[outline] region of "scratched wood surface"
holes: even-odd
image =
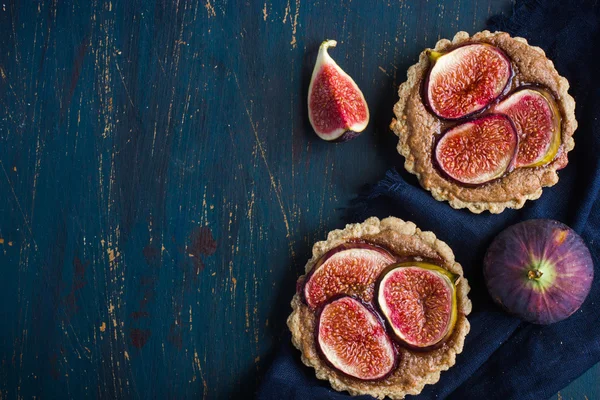
[[[21,2],[0,0],[0,399],[61,398],[248,398],[255,390],[280,340],[296,278],[310,254],[311,244],[343,223],[344,208],[364,184],[378,180],[386,169],[401,162],[388,129],[396,88],[421,49],[460,30],[480,31],[491,14],[511,12],[509,0],[350,2],[288,0],[260,2],[102,0]],[[365,133],[355,141],[336,146],[319,141],[309,127],[306,106],[307,88],[318,45],[325,38],[336,38],[340,44],[330,53],[360,84],[370,105],[373,120]],[[599,398],[597,367],[561,393],[562,398]]]

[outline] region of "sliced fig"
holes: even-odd
[[[489,292],[493,299],[508,311],[531,323],[544,325],[560,321],[570,316],[580,308],[590,291],[594,274],[594,266],[590,252],[582,238],[568,226],[558,221],[543,219],[536,219],[518,223],[507,228],[496,237],[488,249],[484,259],[484,275]]]
[[[429,57],[432,64],[426,84],[426,99],[431,111],[441,118],[448,119],[456,119],[463,118],[484,109],[503,93],[512,76],[512,69],[510,60],[501,50],[494,46],[482,43],[461,46],[445,53],[430,51]]]
[[[381,271],[391,264],[395,262],[395,257],[382,248],[366,243],[345,243],[334,248],[322,256],[317,262],[307,277],[304,287],[304,296],[307,304],[313,309],[318,307],[331,297],[342,294],[358,296],[362,301],[369,302],[373,299],[374,285]]]
[[[333,40],[326,40],[321,44],[309,87],[308,101],[309,119],[314,130],[319,137],[327,141],[347,141],[359,135],[367,127],[369,120],[369,110],[363,94],[351,77],[341,69],[329,55],[326,49],[336,46],[337,42]]]
[[[358,300],[347,296],[332,300],[323,306],[318,321],[316,336],[319,350],[323,357],[332,367],[349,376],[362,380],[375,380],[384,378],[392,372],[396,365],[396,350],[382,323],[376,315]]]
[[[422,349],[430,348],[440,344],[451,335],[457,318],[457,308],[455,284],[458,276],[436,265],[420,262],[407,262],[392,266],[383,273],[378,288],[377,300],[382,313],[385,317],[397,338],[403,343],[413,348]]]
[[[529,87],[517,91],[494,107],[494,112],[504,114],[510,117],[516,128],[519,138],[519,145],[515,163],[515,167],[533,167],[546,164],[553,160],[557,153],[561,143],[561,118],[559,109],[552,95],[545,89]]]
[[[490,114],[483,117],[457,125],[447,131],[439,140],[435,149],[435,160],[442,171],[451,178],[461,183],[472,185],[482,184],[500,177],[512,168],[512,163],[518,146],[518,137],[514,126],[508,117],[498,114]]]

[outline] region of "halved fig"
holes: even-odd
[[[547,91],[540,88],[528,87],[517,91],[494,107],[494,112],[505,114],[511,118],[519,136],[519,145],[515,163],[515,167],[533,167],[546,164],[553,160],[557,153],[561,143],[561,118],[559,109],[552,95]]]
[[[339,294],[353,295],[368,303],[372,300],[374,291],[374,284],[382,270],[396,261],[394,256],[382,248],[366,243],[345,243],[324,254],[317,262],[307,277],[304,287],[304,296],[307,304],[313,309],[318,307],[328,299]]]
[[[408,262],[395,265],[383,273],[378,288],[377,300],[382,313],[388,322],[398,340],[412,348],[421,349],[431,348],[441,343],[451,335],[457,318],[457,308],[455,284],[459,276],[436,265],[422,262]]]
[[[503,93],[512,76],[512,69],[510,60],[501,50],[494,46],[482,43],[461,46],[446,53],[429,51],[429,57],[432,64],[426,84],[426,99],[431,111],[441,118],[448,119],[456,119],[463,118],[484,109]]]
[[[376,315],[358,300],[347,296],[332,300],[323,306],[318,321],[316,336],[319,350],[324,358],[332,367],[349,376],[363,380],[375,380],[384,378],[392,372],[396,365],[396,350],[382,323]]]
[[[335,40],[326,40],[321,44],[309,87],[308,101],[309,119],[312,126],[318,136],[327,141],[347,141],[359,135],[367,127],[369,120],[369,110],[363,94],[351,77],[341,69],[329,55],[327,51],[328,47],[335,47],[337,43]]]
[[[440,139],[435,148],[435,159],[441,170],[451,178],[461,183],[472,185],[482,184],[500,177],[506,172],[512,169],[513,160],[518,146],[518,137],[514,125],[508,117],[498,114],[491,114],[457,125],[448,130]]]

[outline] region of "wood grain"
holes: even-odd
[[[422,48],[459,30],[480,31],[490,15],[510,11],[509,1],[401,1],[371,2],[368,7],[357,1],[190,1],[94,0],[83,2],[47,0],[36,2],[0,1],[0,305],[0,398],[246,398],[255,390],[280,340],[296,278],[309,255],[312,243],[343,223],[344,209],[364,184],[375,182],[387,168],[401,163],[388,128],[397,87]],[[319,141],[308,124],[306,105],[307,86],[319,43],[327,37],[339,40],[331,54],[362,88],[371,108],[372,122],[362,137],[340,146]],[[582,378],[582,387],[594,386],[588,378]]]

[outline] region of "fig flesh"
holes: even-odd
[[[317,343],[322,356],[331,366],[346,375],[363,380],[375,380],[384,378],[396,367],[396,350],[383,325],[376,315],[358,300],[347,296],[332,300],[323,306],[317,323]]]
[[[347,141],[359,135],[367,127],[369,120],[369,110],[363,94],[351,77],[340,68],[327,52],[328,48],[336,46],[337,42],[333,40],[326,40],[321,44],[309,87],[308,102],[309,120],[314,130],[319,137],[327,141]]]
[[[457,306],[455,285],[458,276],[436,265],[422,262],[407,262],[392,266],[383,274],[379,283],[377,298],[380,309],[398,340],[412,348],[421,349],[432,348],[441,343],[451,335],[457,318]]]
[[[483,110],[504,92],[512,76],[512,70],[511,63],[507,56],[498,48],[488,44],[480,43],[462,46],[445,53],[433,51],[428,52],[432,66],[425,86],[427,103],[432,112],[441,118],[448,119],[459,119]]]
[[[451,178],[463,184],[474,185],[482,184],[500,177],[512,168],[513,160],[518,146],[518,137],[514,126],[508,117],[498,114],[491,114],[457,125],[448,130],[440,139],[436,145],[434,153],[435,159],[440,169]]]
[[[519,136],[519,145],[515,163],[515,167],[533,167],[546,164],[553,160],[557,153],[561,142],[561,116],[557,105],[552,95],[544,89],[531,87],[518,90],[494,107],[494,112],[505,114],[511,118]]]
[[[362,301],[369,302],[373,299],[374,285],[381,271],[391,264],[395,262],[395,257],[382,248],[366,243],[345,243],[324,254],[317,262],[307,277],[304,287],[304,298],[309,307],[314,309],[318,307],[331,297],[342,294],[358,296]]]
[[[544,325],[563,320],[578,310],[589,293],[594,273],[591,255],[583,239],[574,231],[565,224],[552,220],[539,219],[525,221],[509,227],[500,233],[494,240],[488,249],[484,261],[484,275],[489,292],[493,299],[505,309],[526,321]]]

